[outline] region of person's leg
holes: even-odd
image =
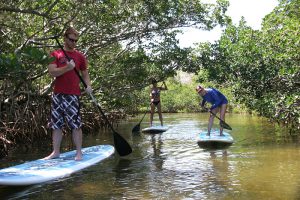
[[[221,118],[224,122],[225,121],[225,117],[227,106],[227,104],[222,104],[220,110],[220,120]],[[225,135],[223,133],[223,128],[224,127],[220,126],[220,136],[221,136]]]
[[[162,127],[163,125],[163,121],[161,109],[161,103],[158,103],[157,107],[159,118],[161,125]]]
[[[53,145],[53,149],[52,153],[48,156],[43,159],[51,159],[59,157],[60,153],[60,147],[62,139],[62,130],[60,129],[54,129],[52,135]]]
[[[52,140],[53,150],[51,154],[44,158],[45,159],[50,159],[59,157],[60,153],[60,147],[62,139],[62,128],[64,123],[63,116],[62,99],[62,95],[58,94],[53,94],[52,98],[51,111],[51,120],[49,123],[49,128],[53,129],[52,130]]]
[[[153,118],[155,110],[155,106],[152,102],[151,106],[150,119],[150,126],[152,126],[153,122]]]
[[[81,130],[82,125],[80,113],[80,104],[79,97],[75,95],[68,95],[70,96],[66,96],[66,102],[68,102],[68,106],[66,106],[65,111],[66,119],[69,126],[72,130],[72,134],[73,142],[74,143],[76,147],[76,151],[75,160],[82,160],[82,150],[81,152],[82,146],[82,128]]]
[[[209,119],[208,127],[208,131],[207,135],[210,135],[211,130],[214,120],[215,116],[214,118],[214,115],[210,114]],[[216,108],[212,110],[212,113],[216,114],[218,112],[218,108]]]
[[[210,134],[214,119],[214,117],[211,113],[209,117],[208,130],[207,134],[209,137]]]
[[[72,132],[73,141],[76,147],[76,153],[75,160],[82,160],[82,150],[81,152],[82,146],[82,129],[80,128],[76,128],[78,129],[73,129]]]

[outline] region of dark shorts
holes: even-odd
[[[57,94],[53,94],[52,98],[51,115],[51,122],[49,123],[49,127],[53,129],[62,129],[62,128],[64,124],[65,119],[71,129],[76,129],[81,127],[82,125],[80,114],[80,107],[79,96],[75,95]]]
[[[222,102],[222,104],[220,105],[227,104],[228,104],[228,100],[227,99],[223,99]]]
[[[152,103],[156,106],[161,102],[159,101],[153,101]]]

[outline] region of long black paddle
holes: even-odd
[[[132,132],[139,132],[140,130],[140,125],[143,120],[145,116],[149,111],[147,110],[144,114],[142,118],[139,123],[135,126],[134,127],[132,130]]]
[[[224,128],[225,129],[231,130],[233,129],[229,126],[231,125],[229,125],[224,121],[221,119],[215,114],[211,111],[212,110],[206,109],[209,110],[210,113],[218,119],[220,120],[220,126]]]
[[[92,100],[107,123],[113,132],[114,140],[115,147],[117,151],[120,156],[125,156],[131,153],[132,152],[132,148],[131,147],[125,139],[115,131],[113,127],[105,115],[101,108],[99,104],[96,100],[92,93],[89,93],[90,96]],[[56,36],[55,39],[57,43],[69,61],[71,60],[70,58],[65,51],[58,40]],[[78,72],[75,67],[74,70],[85,88],[87,88],[87,86],[83,79]]]

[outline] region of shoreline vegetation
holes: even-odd
[[[38,98],[31,102],[27,102],[22,105],[20,104],[13,106],[11,103],[10,107],[2,108],[2,113],[9,112],[5,114],[7,120],[1,120],[1,126],[0,145],[1,149],[0,154],[0,158],[5,157],[10,149],[20,145],[30,146],[36,143],[45,142],[50,146],[51,144],[51,131],[47,126],[47,122],[50,115],[50,97],[46,98]],[[162,102],[162,109],[163,113],[192,113],[207,112],[199,107],[200,98],[194,90],[196,84],[194,80],[195,76],[190,76],[190,80],[187,82],[183,82],[178,76],[174,78],[169,78],[167,83],[169,90],[163,91],[161,96]],[[104,119],[100,116],[98,112],[94,112],[91,102],[84,96],[82,98],[82,117],[84,122],[83,129],[83,133],[86,134],[92,133],[108,127]],[[124,120],[146,112],[149,107],[147,107],[149,97],[148,96],[149,88],[145,87],[140,94],[140,98],[144,100],[144,104],[137,106],[132,104],[132,108],[128,109],[133,111],[130,113],[126,113],[120,109],[112,112],[107,109],[106,112],[106,116],[112,125],[117,125],[120,120]],[[224,88],[220,90],[225,93],[229,98],[229,105],[226,112],[233,113],[256,114],[248,111],[242,106],[235,103],[229,90]],[[64,130],[64,134],[68,134],[69,128],[65,126]],[[209,82],[204,85],[212,86]]]
[[[299,26],[299,0],[281,0],[276,8],[263,18],[260,31],[252,29],[242,17],[238,24],[233,24],[227,13],[229,2],[225,0],[210,4],[200,1],[125,1],[105,1],[92,4],[88,1],[83,1],[79,4],[75,1],[25,1],[0,1],[0,16],[1,20],[0,35],[0,157],[7,155],[8,150],[14,146],[51,138],[47,125],[50,107],[50,93],[53,80],[48,74],[47,66],[54,60],[49,55],[58,46],[54,38],[62,39],[62,34],[68,27],[73,26],[81,33],[76,47],[88,58],[90,74],[95,97],[101,105],[112,123],[116,123],[120,119],[149,109],[149,87],[151,80],[166,81],[169,89],[161,94],[163,112],[201,112],[198,97],[195,91],[196,85],[200,84],[206,87],[216,87],[224,93],[230,102],[228,112],[244,112],[260,116],[288,129],[289,135],[300,134],[300,82],[299,51],[300,47]],[[181,47],[176,37],[183,27],[192,27],[208,31],[219,25],[224,29],[219,40],[212,42],[203,42],[188,48]],[[83,95],[82,102],[82,112],[86,129],[95,129],[105,126],[89,100]]]
[[[50,117],[50,98],[44,101],[40,100],[38,104],[33,105],[29,103],[22,106],[20,105],[16,108],[12,109],[12,107],[2,109],[2,114],[6,116],[6,118],[0,120],[0,159],[8,155],[9,150],[19,146],[34,146],[35,144],[42,143],[50,147],[52,138],[51,131],[47,126],[49,115]],[[109,128],[104,118],[103,118],[96,112],[92,112],[90,108],[82,108],[82,117],[84,121],[83,130],[84,133],[92,133],[96,130]],[[119,120],[123,120],[127,117],[124,113],[117,111],[106,113],[106,116],[112,125],[117,124]],[[63,134],[69,134],[70,130],[66,125],[63,130]],[[4,114],[7,110],[10,114]]]

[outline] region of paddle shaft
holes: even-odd
[[[208,111],[215,117],[224,123],[225,122],[221,119],[215,114],[210,110]]]
[[[215,117],[220,120],[223,124],[227,126],[229,130],[230,129],[231,130],[232,129],[225,121],[220,118],[210,110],[208,111]],[[227,129],[227,128],[226,127],[226,129]]]
[[[143,120],[146,115],[149,111],[148,109],[144,114],[142,118],[139,123],[140,124]],[[151,107],[152,102],[149,104]]]
[[[148,112],[149,111],[146,111],[143,116],[139,123],[137,125],[136,124],[132,130],[132,132],[138,132],[140,129],[140,125],[144,118]],[[151,103],[150,104],[151,106]]]
[[[140,125],[146,115],[149,111],[146,111],[143,116],[139,123]]]

